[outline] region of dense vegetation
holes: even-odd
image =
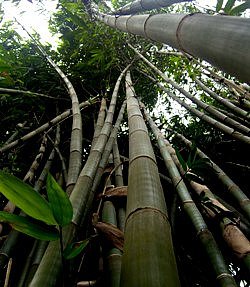
[[[54,224],[59,231],[63,225],[63,241],[68,253],[69,243],[78,242],[83,251],[76,257],[69,260],[58,258],[53,254],[59,249],[59,240],[51,242],[41,263],[48,242],[36,239],[13,230],[7,223],[0,224],[0,287],[9,280],[11,286],[44,286],[62,286],[76,286],[76,282],[86,282],[82,286],[119,286],[123,233],[115,225],[123,231],[127,188],[118,189],[118,195],[112,195],[113,187],[128,186],[127,224],[125,230],[125,252],[121,286],[134,286],[127,277],[139,278],[140,262],[157,262],[163,242],[172,236],[175,259],[169,259],[170,265],[176,260],[181,286],[249,286],[250,250],[249,176],[250,110],[250,81],[245,83],[199,59],[183,54],[164,44],[153,42],[138,36],[116,30],[97,20],[95,6],[103,13],[110,13],[109,5],[103,1],[59,1],[57,11],[50,20],[50,30],[60,36],[60,43],[55,52],[50,44],[41,45],[37,34],[25,41],[14,29],[12,21],[2,24],[0,31],[0,155],[0,181],[0,210],[11,211],[18,215],[21,211],[8,202],[9,197],[4,192],[4,173],[12,174],[28,183],[44,197],[50,201],[50,193],[46,191],[46,176],[49,171],[69,196],[74,210],[72,224]],[[211,15],[221,12],[237,17],[244,17],[250,1],[218,1],[214,11],[202,8],[194,3],[181,3],[161,9],[161,13],[184,13],[203,12]],[[148,238],[130,238],[133,213],[145,207],[165,213],[164,221],[141,218],[140,224],[147,229]],[[80,129],[76,124],[78,103],[70,93],[65,81],[48,61],[48,57],[53,60],[74,87],[79,103],[83,103],[81,115],[82,126],[81,137],[73,137]],[[220,251],[227,267],[236,283],[224,283],[215,277],[226,276],[218,255]],[[175,97],[179,99],[203,115],[199,118],[176,102]],[[139,134],[146,131],[143,116],[147,124],[155,156],[146,137]],[[142,257],[135,258],[127,250],[132,250],[136,253],[140,246],[144,246]],[[129,2],[112,0],[113,8],[117,9]],[[113,91],[122,72],[116,104]],[[160,203],[161,188],[158,182],[158,170],[160,175],[165,201]],[[154,240],[159,240],[159,246],[151,250],[145,250]],[[70,162],[77,152],[81,155],[81,163]],[[68,166],[76,172],[76,180],[69,178]],[[34,215],[31,221],[44,227],[49,222],[38,222]],[[181,135],[193,142],[190,147],[181,140]],[[140,188],[144,190],[145,200],[135,192]],[[216,120],[213,126],[205,121],[206,116]],[[85,189],[87,195],[84,200],[77,196]],[[70,211],[69,203],[58,199],[58,206],[65,204]],[[128,106],[123,115],[123,101],[127,98]],[[131,187],[141,175],[143,179],[136,187]],[[10,176],[13,186],[23,185]],[[150,272],[154,275],[158,272],[156,263]],[[131,78],[124,70],[130,64]],[[98,222],[91,216],[97,212],[100,217]],[[46,127],[35,133],[30,133],[47,123]],[[53,119],[66,111],[65,115],[57,121]],[[145,158],[142,165],[138,160],[142,153]],[[143,55],[150,61],[151,67],[142,59]],[[222,129],[220,123],[229,128],[229,133]],[[199,149],[206,154],[199,160]],[[99,194],[110,190],[110,197]],[[172,250],[171,239],[165,244]],[[152,195],[151,184],[158,191]],[[62,214],[63,207],[52,214]],[[116,208],[118,224],[113,216]],[[147,286],[139,280],[138,287]],[[158,14],[159,10],[151,10],[151,14]],[[138,106],[134,93],[142,104]],[[227,176],[216,168],[215,164],[220,167]],[[178,277],[175,284],[163,286],[178,286]],[[138,236],[145,233],[138,228]],[[59,274],[63,264],[63,277]],[[195,201],[193,208],[187,204]],[[210,258],[217,258],[211,265]],[[132,271],[126,265],[127,260],[130,264]],[[72,116],[75,124],[72,131]],[[175,267],[168,272],[175,273]],[[226,233],[229,227],[234,230]],[[21,207],[17,199],[16,206]],[[51,266],[45,266],[51,260]]]

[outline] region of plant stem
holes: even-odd
[[[63,255],[63,241],[62,228],[63,227],[59,226],[59,230],[60,242],[60,250],[61,254],[62,268],[62,287],[64,287],[65,281],[65,261]]]

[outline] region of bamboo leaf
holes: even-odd
[[[180,153],[177,149],[175,149],[176,153],[176,155],[184,171],[187,171],[187,165],[185,161]]]
[[[230,15],[238,15],[242,14],[245,10],[250,9],[250,0],[248,0],[243,3],[235,7],[230,11]]]
[[[57,240],[59,237],[59,233],[57,229],[56,228],[44,225],[43,226],[35,223],[30,220],[29,218],[12,214],[11,214],[7,212],[0,212],[0,220],[1,222],[5,222],[11,225],[13,229],[19,231],[37,239],[42,240],[50,241]]]
[[[228,0],[224,8],[224,11],[227,13],[229,13],[232,8],[234,5],[236,1],[237,0]]]
[[[0,191],[6,198],[12,202],[22,210],[28,215],[34,218],[42,221],[50,225],[55,225],[56,223],[51,209],[48,202],[38,193],[30,186],[14,176],[6,173],[0,170]]]
[[[70,223],[72,219],[73,215],[73,209],[70,201],[67,195],[55,180],[51,174],[48,174],[47,179],[46,185],[49,202],[55,219],[59,226],[64,226]]]
[[[218,0],[216,6],[216,12],[219,12],[221,9],[223,4],[223,0]]]
[[[91,238],[88,238],[82,241],[76,242],[68,245],[65,249],[63,253],[64,258],[66,259],[70,259],[74,258],[78,255],[83,251],[85,250],[89,243]]]

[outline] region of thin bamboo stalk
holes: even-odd
[[[178,194],[178,195],[182,202],[184,209],[191,221],[197,232],[197,235],[201,242],[206,252],[217,279],[220,286],[237,286],[233,278],[229,272],[222,255],[214,239],[212,234],[209,230],[203,218],[198,209],[193,201],[183,180],[173,160],[165,143],[165,139],[157,127],[154,122],[144,108],[144,113],[145,117],[148,122],[153,133],[157,140],[158,146],[165,163],[167,169]]]
[[[14,141],[0,148],[0,153],[4,152],[28,140],[44,131],[49,128],[59,123],[64,120],[72,114],[72,109],[69,109],[64,112],[36,129],[23,136],[17,140]],[[79,105],[81,109],[83,109],[91,105],[92,104],[97,102],[97,97],[93,98],[84,102]]]
[[[129,3],[117,10],[112,13],[112,14],[119,15],[125,15],[134,14],[150,10],[155,9],[159,9],[161,8],[170,6],[174,4],[187,1],[190,2],[194,0],[160,0],[156,1],[148,0],[136,0]]]
[[[77,226],[80,225],[85,209],[91,189],[97,168],[101,159],[101,156],[108,138],[110,132],[109,128],[112,124],[111,112],[107,117],[104,125],[96,143],[89,156],[80,174],[76,184],[70,196],[70,200],[74,211],[72,223],[63,229],[63,242],[64,246],[71,243],[76,233]],[[58,242],[50,242],[47,249],[30,285],[35,287],[54,286],[58,279],[62,268],[61,261],[60,250]],[[127,66],[122,72],[118,79],[112,96],[116,97],[121,80],[124,74],[130,65]],[[112,110],[114,107],[114,99],[111,108]]]
[[[9,144],[10,142],[14,141],[14,140],[18,135],[21,129],[24,129],[26,124],[27,124],[27,121],[22,122],[24,123],[19,123],[16,125],[17,129],[7,140],[4,144],[5,145]]]
[[[114,16],[102,14],[94,11],[96,18],[111,27],[116,28],[122,31],[142,36],[151,40],[167,44],[186,53],[203,59],[222,70],[237,77],[244,82],[249,82],[250,58],[248,51],[250,43],[250,20],[245,18],[218,15],[214,16],[199,13],[189,14],[162,14],[150,15]]]
[[[234,113],[239,115],[248,120],[250,120],[250,116],[248,112],[243,110],[240,108],[231,103],[231,102],[220,96],[204,85],[204,83],[200,80],[196,78],[194,78],[194,81],[208,94],[213,98],[224,105],[225,106],[234,112]]]
[[[219,120],[228,124],[234,128],[240,130],[240,131],[250,135],[250,130],[249,128],[230,118],[225,115],[210,105],[203,102],[193,96],[188,92],[172,80],[170,79],[154,65],[149,61],[140,53],[135,49],[134,49],[132,45],[128,44],[131,49],[151,68],[165,81],[170,84],[184,95],[199,107],[211,114]],[[246,139],[250,144],[250,138]],[[179,99],[179,98],[175,96],[175,99]],[[183,104],[184,102],[180,100],[177,102],[181,101]],[[166,92],[169,94],[170,96],[170,92]]]
[[[125,232],[124,252],[122,261],[121,282],[121,287],[126,286],[134,287],[161,286],[180,286],[172,243],[170,225],[168,221],[166,205],[159,177],[156,161],[145,124],[136,99],[129,71],[126,76],[126,88],[129,129],[129,149],[130,157],[128,186],[127,213]]]

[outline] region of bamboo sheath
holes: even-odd
[[[154,0],[156,1],[148,0],[135,0],[117,10],[113,12],[112,13],[112,14],[119,15],[123,15],[134,14],[150,10],[155,9],[157,9],[170,6],[173,4],[174,4],[187,1],[191,2],[193,0]]]
[[[111,114],[109,113],[108,121],[104,125],[96,143],[91,152],[81,172],[74,188],[70,196],[70,200],[74,211],[72,223],[63,229],[64,247],[72,241],[76,232],[76,228],[80,225],[84,212],[86,213],[85,209],[91,189],[95,175],[97,169],[110,132],[109,128],[112,124],[110,121]],[[43,286],[51,287],[55,286],[56,282],[57,282],[62,268],[59,244],[58,242],[50,242],[46,251],[30,285],[30,287],[45,287]],[[128,65],[123,71],[117,80],[112,97],[116,97],[120,82],[124,74],[129,67]]]
[[[250,200],[240,188],[239,186],[235,184],[219,166],[210,159],[211,164],[213,169],[215,172],[214,173],[222,183],[223,184],[238,203],[250,222]],[[191,148],[192,144],[192,142],[187,139],[182,135],[178,133],[175,132],[174,135],[179,139],[187,146]],[[197,154],[202,158],[210,158],[198,148],[197,149]]]
[[[250,44],[250,19],[233,16],[225,16],[219,15],[213,16],[199,13],[191,14],[162,14],[152,15],[114,16],[103,14],[93,11],[98,19],[111,27],[116,28],[122,31],[142,36],[153,41],[164,43],[169,45],[184,52],[207,61],[211,64],[228,73],[237,77],[242,81],[249,83],[250,60],[250,56],[248,52]]]
[[[27,140],[28,140],[37,135],[41,133],[47,129],[59,123],[68,117],[72,114],[72,109],[69,109],[57,116],[48,122],[18,139],[8,144],[1,147],[0,149],[0,153],[4,152],[22,143]],[[83,109],[89,106],[97,101],[97,97],[93,98],[80,104],[80,109]]]
[[[129,71],[126,76],[126,84],[127,104],[129,128],[129,167],[128,190],[124,251],[122,262],[121,281],[121,287],[145,287],[149,286],[160,287],[166,286],[170,287],[175,286],[180,286],[177,271],[171,236],[171,230],[167,215],[166,205],[159,177],[156,161],[145,124],[139,108],[138,102],[134,96],[134,92]]]
[[[145,117],[148,122],[153,133],[157,140],[158,146],[165,163],[167,169],[178,194],[182,202],[184,209],[191,221],[197,232],[197,235],[203,246],[206,252],[219,284],[221,286],[227,287],[232,286],[237,286],[232,276],[231,276],[225,263],[222,255],[211,233],[208,229],[206,224],[203,218],[198,209],[193,201],[179,172],[171,156],[165,143],[165,139],[157,127],[152,119],[149,115],[144,108],[143,110]]]

